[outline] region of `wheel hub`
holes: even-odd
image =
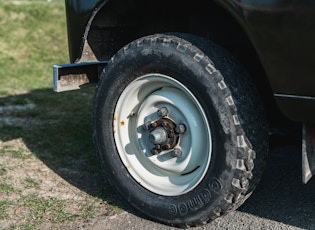
[[[176,125],[173,121],[168,118],[163,117],[165,118],[161,118],[156,121],[152,122],[148,127],[149,135],[149,140],[154,144],[154,148],[151,149],[151,153],[154,155],[160,154],[162,151],[169,150],[173,149],[178,143],[180,135],[178,135],[180,134],[175,132]]]
[[[155,147],[150,150],[153,155],[157,155],[164,151],[173,149],[172,157],[177,157],[181,156],[181,150],[174,147],[179,143],[180,135],[186,132],[186,126],[181,123],[177,125],[171,119],[167,117],[169,113],[167,107],[163,107],[157,110],[157,115],[161,118],[153,122],[146,122],[143,126],[144,131],[149,131],[149,139],[151,143],[153,143]]]

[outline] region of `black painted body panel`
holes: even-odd
[[[67,25],[68,35],[69,53],[71,62],[75,62],[81,54],[83,43],[83,37],[85,36],[85,32],[89,24],[90,19],[97,6],[99,6],[101,2],[105,2],[102,0],[65,0],[66,8]]]
[[[216,3],[228,11],[243,28],[256,51],[264,69],[280,109],[285,114],[292,120],[300,121],[315,122],[315,81],[314,70],[315,66],[314,62],[315,58],[315,0],[215,0]],[[88,34],[90,18],[97,12],[97,7],[103,6],[107,1],[101,0],[66,0],[67,17],[68,25],[69,49],[71,62],[80,59],[84,42],[84,37]],[[189,4],[198,4],[198,1]]]

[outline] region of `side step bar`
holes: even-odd
[[[71,64],[53,65],[53,88],[55,92],[60,92],[80,89],[92,86],[95,86],[99,79],[99,75],[106,65],[107,65],[108,61],[104,61],[100,62],[95,62],[77,63]]]

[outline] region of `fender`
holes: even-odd
[[[79,62],[78,57],[81,57],[85,41],[92,21],[97,13],[109,0],[88,0],[90,1],[82,0],[67,0],[65,1],[67,20],[68,42],[70,61],[72,63]]]

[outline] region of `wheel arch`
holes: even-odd
[[[116,52],[130,42],[140,37],[156,33],[172,32],[189,33],[201,36],[213,41],[222,46],[236,56],[245,67],[250,74],[257,86],[261,94],[267,111],[278,111],[273,97],[273,93],[267,77],[258,55],[250,38],[245,26],[237,13],[233,12],[232,8],[223,4],[218,4],[214,1],[209,1],[205,2],[201,1],[195,4],[188,4],[181,6],[182,2],[176,0],[171,3],[165,0],[161,1],[146,1],[142,0],[138,1],[130,0],[126,1],[118,0],[113,1],[105,0],[99,6],[93,13],[86,28],[81,47],[80,57],[77,58],[77,62],[85,62],[107,60],[111,58]],[[199,14],[207,8],[207,13]],[[271,119],[272,116],[267,116]]]
[[[171,1],[174,3],[169,3],[165,0],[154,3],[157,1],[133,0],[117,0],[113,1],[109,0],[103,0],[95,9],[92,13],[85,27],[85,31],[81,43],[81,51],[76,58],[77,62],[84,60],[89,61],[90,58],[87,54],[87,47],[83,46],[87,42],[96,59],[101,60],[107,59],[114,55],[117,51],[128,43],[140,37],[156,33],[172,32],[189,33],[201,36],[207,38],[228,49],[233,51],[233,48],[238,45],[245,45],[250,47],[254,52],[259,63],[259,58],[249,37],[245,27],[237,14],[233,13],[226,5],[214,3],[216,1],[199,2],[195,4],[188,4],[181,6],[181,1],[177,0]],[[202,9],[207,9],[207,14],[200,13]],[[118,38],[115,41],[110,35]],[[117,34],[124,35],[119,38]],[[163,6],[168,5],[168,7]]]

